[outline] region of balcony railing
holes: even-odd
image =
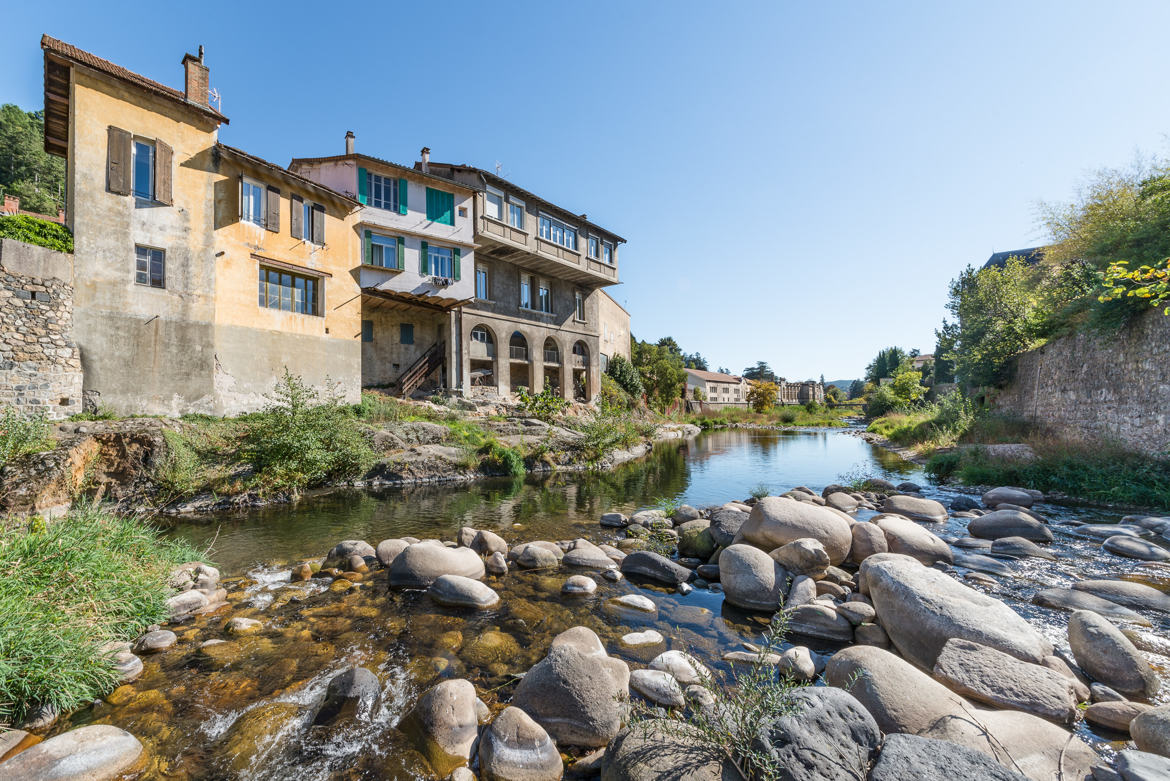
[[[494,359],[496,354],[494,344],[490,344],[476,341],[472,341],[470,347],[470,357],[473,359]]]
[[[544,361],[547,364],[551,364],[560,365],[560,358],[559,351],[547,349],[543,351]]]
[[[509,356],[511,360],[524,361],[528,361],[528,348],[523,346],[513,346],[515,345],[509,347]]]
[[[572,364],[574,368],[588,368],[588,357],[583,355],[575,354],[572,357]]]

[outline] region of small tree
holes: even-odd
[[[636,399],[639,399],[646,393],[638,372],[630,361],[620,355],[615,355],[610,360],[606,372],[625,392]]]
[[[775,406],[779,395],[779,388],[774,382],[759,380],[750,380],[747,395],[747,401],[756,412],[766,412]]]

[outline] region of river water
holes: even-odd
[[[373,543],[400,536],[452,539],[461,525],[494,530],[510,542],[583,538],[611,542],[621,533],[598,526],[599,515],[612,510],[630,513],[669,501],[703,507],[746,497],[761,487],[774,495],[801,484],[819,492],[824,485],[863,475],[922,484],[926,495],[946,500],[917,467],[843,430],[785,431],[733,430],[706,433],[691,441],[662,443],[646,458],[608,473],[571,473],[536,479],[375,491],[339,491],[282,506],[177,525],[171,533],[210,550],[229,591],[229,608],[176,627],[180,643],[161,655],[146,657],[143,676],[54,730],[89,722],[114,723],[137,735],[150,751],[149,777],[205,779],[367,779],[428,777],[425,765],[395,725],[421,692],[441,678],[466,677],[494,713],[509,700],[516,678],[543,657],[553,636],[579,623],[595,630],[611,653],[638,667],[668,647],[691,651],[717,670],[727,671],[721,655],[759,637],[769,617],[747,614],[725,604],[719,591],[700,588],[685,596],[664,588],[600,579],[597,593],[588,597],[561,596],[565,571],[517,571],[488,580],[502,598],[498,608],[472,613],[435,606],[423,592],[390,592],[379,571],[347,590],[332,591],[321,579],[291,584],[287,565],[321,557],[339,540],[357,538]],[[1034,590],[1090,576],[1137,577],[1156,583],[1138,564],[1100,553],[1099,542],[1080,539],[1057,527],[1059,560],[1010,562],[1012,573],[987,591],[1009,602],[1058,644],[1063,644],[1067,615],[1031,606]],[[382,703],[373,720],[335,728],[311,727],[312,715],[332,675],[355,663],[373,670],[383,684]],[[1038,509],[1054,520],[1117,521],[1121,514],[1045,506]],[[222,628],[229,616],[257,617],[265,626],[260,634],[231,639]],[[642,651],[622,647],[622,634],[656,628],[667,642]],[[632,593],[648,595],[657,605],[655,614],[616,609],[611,598]],[[964,534],[960,520],[930,526],[940,536],[956,538]],[[1080,727],[1077,734],[1100,745],[1108,738]],[[820,642],[794,639],[824,653],[834,650]],[[202,650],[204,641],[231,640]]]

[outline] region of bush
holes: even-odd
[[[631,362],[621,355],[614,355],[610,360],[605,374],[613,379],[624,391],[636,400],[640,398],[646,393],[638,371]]]
[[[69,229],[60,224],[46,220],[25,215],[0,217],[0,238],[8,238],[57,251],[70,253],[74,251],[73,237]]]
[[[167,619],[166,600],[171,593],[165,582],[174,566],[200,557],[199,553],[183,543],[162,538],[158,532],[139,519],[119,517],[93,509],[74,508],[65,518],[0,535],[0,570],[10,575],[0,579],[0,723],[19,721],[31,705],[51,705],[66,713],[108,693],[119,683],[109,657],[98,650],[104,642],[132,640],[150,625]]]
[[[8,407],[0,415],[0,468],[26,454],[51,449],[54,443],[49,435],[49,423],[43,414],[28,416],[23,415],[14,408]]]
[[[270,487],[295,490],[316,485],[331,479],[339,479],[359,474],[373,462],[375,456],[355,419],[336,399],[319,400],[319,393],[286,370],[272,394],[272,402],[265,411],[251,417],[244,440],[244,455]]]
[[[884,415],[890,412],[904,408],[904,401],[897,397],[889,385],[883,385],[878,387],[867,397],[864,409],[864,413],[867,417],[874,418]]]
[[[163,436],[167,447],[163,456],[156,464],[154,478],[166,497],[168,501],[194,493],[199,484],[198,479],[199,459],[195,451],[180,433],[165,429]]]
[[[614,378],[607,374],[603,374],[601,378],[600,405],[602,409],[621,410],[631,410],[637,406],[636,399],[623,389]]]
[[[544,389],[538,394],[534,395],[529,394],[526,388],[519,388],[519,400],[525,411],[544,421],[550,421],[554,419],[569,406],[569,402],[558,395],[550,386],[546,385]]]
[[[788,409],[783,409],[778,414],[778,420],[782,423],[789,425],[795,423],[798,418],[798,414],[796,410]]]
[[[517,450],[494,441],[486,446],[483,459],[480,463],[480,470],[490,474],[500,474],[514,476],[521,476],[525,474],[525,470],[523,458]]]

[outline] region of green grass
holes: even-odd
[[[162,539],[158,532],[141,520],[114,516],[95,508],[75,509],[47,526],[41,521],[18,529],[10,519],[0,543],[0,631],[0,723],[18,721],[29,707],[39,704],[52,705],[65,712],[112,691],[118,680],[108,657],[99,653],[99,645],[112,640],[130,640],[152,624],[166,619],[165,599],[171,594],[165,582],[174,565],[200,558],[199,552],[180,542]]]
[[[1152,457],[1128,451],[1115,446],[1049,441],[1034,437],[1029,443],[1038,456],[1034,461],[1012,461],[991,457],[986,450],[978,447],[936,454],[927,462],[926,471],[936,479],[953,479],[969,485],[1013,485],[1049,492],[1057,491],[1072,498],[1162,510],[1170,509],[1170,459]]]
[[[705,430],[740,425],[774,426],[785,427],[842,427],[846,425],[845,417],[857,414],[856,409],[845,407],[830,407],[826,405],[793,406],[774,407],[768,412],[756,412],[747,408],[729,408],[685,416],[685,421],[697,425]]]
[[[639,443],[652,436],[656,427],[654,422],[640,418],[631,413],[611,410],[601,412],[592,417],[574,425],[584,435],[578,446],[587,463],[599,461],[607,454],[615,449],[626,448]]]

